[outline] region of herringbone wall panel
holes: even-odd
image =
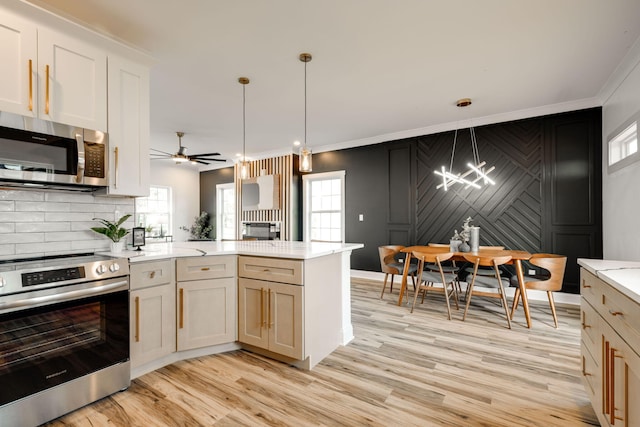
[[[479,190],[455,184],[446,192],[435,187],[443,181],[433,173],[444,165],[449,170],[454,136],[454,131],[417,138],[417,171],[416,220],[418,243],[447,242],[456,229],[460,232],[464,218],[473,217],[473,224],[480,227],[480,245],[501,245],[509,248],[540,252],[542,244],[542,209],[543,129],[542,120],[527,120],[499,126],[488,126],[476,130],[476,134],[480,158],[497,169],[489,175],[497,182],[495,186],[488,185]],[[454,172],[459,173],[467,170],[466,164],[473,159],[469,128],[458,131],[453,167]]]

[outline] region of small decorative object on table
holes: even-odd
[[[471,231],[472,227],[470,224],[473,218],[469,217],[463,222],[463,230],[459,235],[462,242],[459,247],[459,252],[468,252],[473,249],[469,244],[469,240],[471,236]],[[456,232],[457,234],[457,229]]]
[[[132,215],[128,214],[122,217],[118,220],[114,222],[99,218],[92,218],[95,220],[100,221],[105,227],[90,227],[95,232],[104,235],[111,240],[111,252],[121,252],[124,245],[124,241],[120,240],[130,232],[125,228],[120,226]]]
[[[137,251],[141,251],[140,247],[145,245],[145,228],[143,227],[135,227],[133,228],[132,229],[132,246],[137,246],[136,252]]]
[[[450,251],[453,252],[457,252],[459,251],[459,247],[462,243],[461,237],[458,233],[457,229],[455,230],[454,231],[454,235],[450,240]]]

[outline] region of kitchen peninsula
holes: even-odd
[[[128,257],[131,269],[131,350],[132,378],[179,360],[243,348],[286,362],[304,369],[310,369],[340,345],[344,345],[353,339],[350,303],[350,256],[352,250],[362,248],[363,244],[311,243],[285,241],[198,241],[151,244],[140,251],[125,251],[114,255]]]

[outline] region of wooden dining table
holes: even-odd
[[[508,264],[514,265],[520,289],[525,316],[528,328],[531,328],[531,321],[528,301],[525,284],[524,273],[522,264],[522,260],[528,260],[533,256],[529,252],[520,250],[508,250],[486,249],[481,249],[475,252],[453,252],[452,260],[457,261],[465,261],[464,255],[467,254],[482,256],[511,256],[511,260]],[[446,248],[435,248],[431,246],[410,246],[402,249],[401,251],[407,254],[404,261],[404,266],[398,303],[399,306],[402,305],[402,301],[407,285],[408,272],[411,259],[413,252],[418,252],[423,251],[432,252],[435,250],[440,249],[444,252],[448,252]]]

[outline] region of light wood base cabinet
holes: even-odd
[[[581,272],[582,350],[582,370],[584,383],[600,422],[604,426],[629,427],[640,426],[640,406],[637,401],[640,393],[640,305],[635,302],[583,268]]]
[[[130,334],[131,340],[130,356],[132,369],[138,367],[176,351],[175,302],[174,264],[172,260],[165,261],[133,264],[130,267],[131,278],[130,307],[131,330]]]
[[[303,359],[304,354],[303,341],[303,287],[299,285],[294,285],[243,278],[239,278],[239,341],[253,346],[262,348],[295,359]]]
[[[236,256],[209,256],[207,257],[181,258],[176,261],[177,275],[177,347],[179,351],[220,344],[233,342],[237,340],[236,323]]]

